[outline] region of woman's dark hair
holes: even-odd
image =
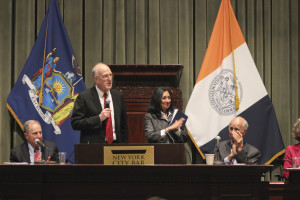
[[[172,111],[173,111],[173,103],[172,92],[169,88],[165,87],[160,87],[156,89],[152,97],[150,104],[148,108],[148,112],[156,115],[158,118],[161,117],[161,110],[162,112],[161,103],[161,99],[164,92],[167,91],[169,92],[171,99],[171,101],[169,109],[168,108],[167,112]]]

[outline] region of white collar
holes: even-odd
[[[105,93],[96,86],[98,85],[95,85],[95,87],[99,97],[102,98],[104,94]],[[109,95],[110,97],[110,90],[109,90],[106,92],[108,97]]]

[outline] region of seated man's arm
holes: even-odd
[[[250,145],[246,146],[248,147],[243,148],[243,150],[237,154],[236,158],[238,163],[253,164],[258,164],[258,161],[261,155],[260,151],[254,147]]]
[[[16,152],[13,148],[10,153],[10,162],[19,162],[18,158],[17,157]]]

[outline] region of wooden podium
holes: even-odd
[[[294,184],[300,184],[300,168],[288,168],[286,169],[282,169],[285,171],[289,172],[289,178],[288,182]]]
[[[104,146],[124,146],[126,149],[126,146],[154,146],[154,164],[186,164],[185,152],[185,148],[184,144],[109,144],[75,144],[74,151],[74,160],[75,164],[104,164]]]
[[[182,92],[178,89],[179,83],[183,68],[183,65],[109,65],[114,75],[114,83],[113,88],[122,92],[124,96],[125,100],[128,118],[129,136],[129,143],[147,143],[144,133],[144,116],[147,111],[152,95],[154,91],[157,87],[169,87],[173,93],[174,107],[182,110],[183,104]]]
[[[268,189],[268,193],[269,199],[275,199],[273,200],[284,199],[293,199],[298,200],[299,198],[300,178],[300,168],[288,168],[282,170],[285,171],[289,172],[289,179],[284,182],[282,181],[278,183],[274,182],[270,183]]]

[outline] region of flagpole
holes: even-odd
[[[236,77],[235,65],[234,52],[233,46],[232,35],[232,31],[231,14],[230,9],[231,5],[231,1],[229,0],[228,0],[229,2],[228,7],[229,13],[228,11],[229,15],[230,29],[230,36],[231,46],[231,50],[233,62],[233,66],[234,78],[235,94],[235,104],[236,104],[235,106],[237,111],[239,108],[239,100],[237,88]]]
[[[44,73],[45,58],[46,50],[47,35],[48,29],[48,19],[47,17],[47,22],[46,33],[44,47],[44,56],[42,68],[42,76],[41,85],[39,93],[39,106],[41,106],[43,102],[43,89]]]

